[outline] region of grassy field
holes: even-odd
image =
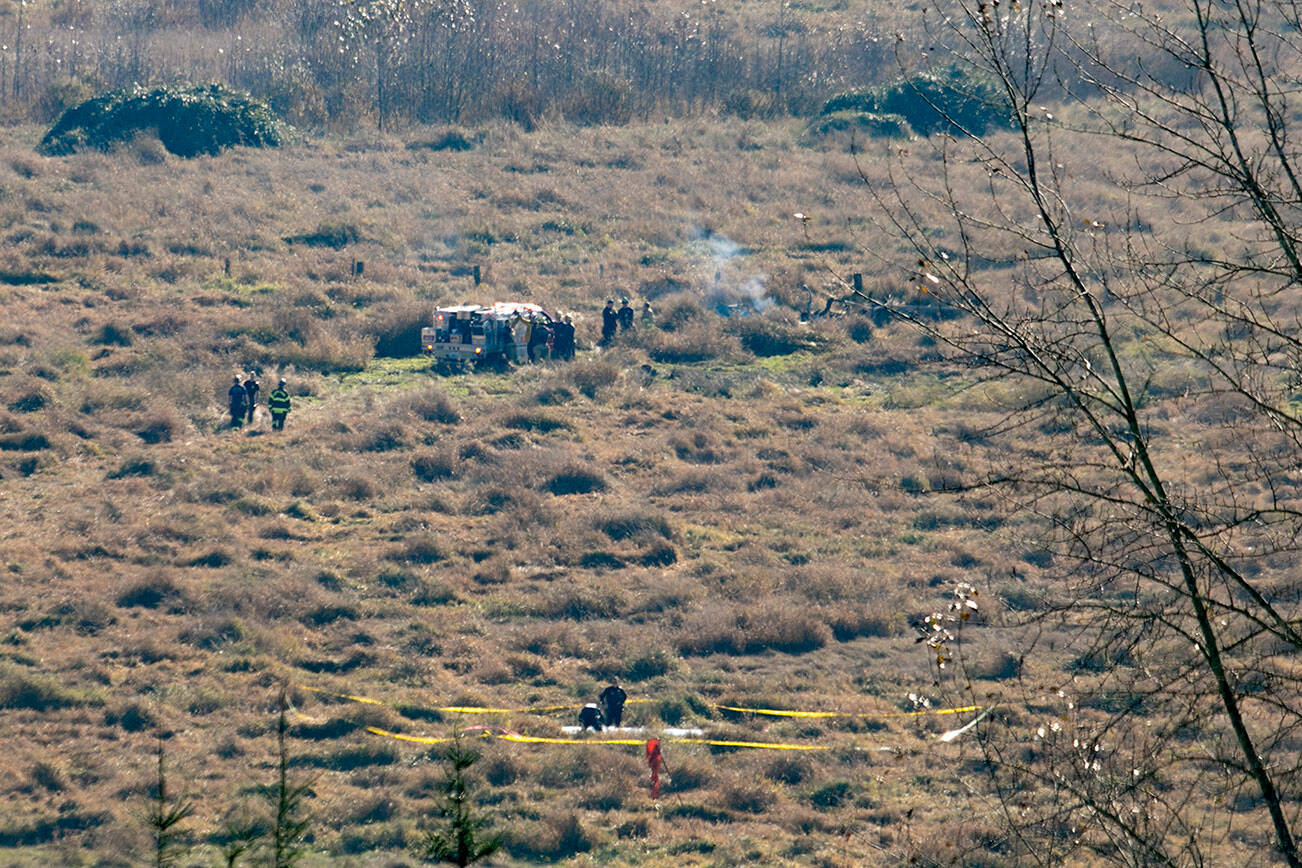
[[[639,747],[485,743],[480,792],[512,859],[596,858],[611,864],[891,864],[921,851],[941,859],[998,842],[993,827],[964,822],[963,745],[934,740],[955,717],[900,715],[941,699],[909,619],[944,606],[957,580],[1034,585],[1034,551],[1007,517],[992,547],[993,503],[955,512],[926,498],[963,457],[940,445],[961,383],[914,367],[925,350],[911,333],[856,317],[799,325],[809,286],[858,269],[888,287],[854,251],[856,176],[844,153],[800,147],[795,125],[681,122],[608,131],[484,129],[482,145],[464,153],[431,152],[421,136],[303,141],[282,150],[179,161],[146,140],[116,152],[47,160],[30,152],[38,130],[11,130],[0,154],[6,324],[0,334],[5,637],[0,652],[0,693],[12,738],[1,776],[6,862],[125,865],[149,847],[144,817],[161,730],[175,781],[199,806],[187,825],[201,862],[230,818],[265,812],[278,692],[287,687],[297,712],[291,745],[294,773],[311,782],[312,851],[343,864],[403,863],[432,811],[439,749],[370,734],[368,727],[425,738],[480,724],[554,737],[575,711],[464,716],[430,709],[456,704],[516,708],[589,702],[611,677],[624,681],[633,725],[699,727],[712,739],[794,743],[820,751],[734,749],[668,742],[666,793],[652,802]],[[412,331],[438,302],[519,298],[576,313],[584,347],[577,362],[442,376],[416,355]],[[232,374],[257,366],[265,388],[283,374],[296,401],[284,434],[270,432],[264,407],[251,429],[224,429],[223,394]],[[653,300],[660,324],[592,351],[601,301],[621,293]],[[716,705],[843,712],[859,716],[806,720],[723,713]],[[753,304],[767,313],[723,319],[716,302]],[[335,231],[353,240],[337,249],[301,239]],[[998,403],[966,395],[969,424]],[[790,214],[820,215],[809,237]],[[991,651],[990,677],[1011,674]]]
[[[862,177],[885,171],[872,152],[858,166],[841,145],[809,147],[798,122],[690,120],[605,128],[483,126],[468,151],[434,150],[442,129],[349,138],[303,138],[283,148],[180,161],[146,138],[107,154],[36,157],[37,128],[9,128],[0,142],[0,291],[5,313],[0,338],[0,583],[0,706],[11,737],[0,771],[0,860],[12,864],[133,865],[150,852],[146,815],[161,732],[174,785],[195,800],[189,864],[218,864],[227,826],[268,816],[279,695],[291,698],[291,776],[310,785],[311,864],[414,864],[411,848],[434,819],[441,747],[419,743],[470,726],[554,739],[613,677],[634,699],[625,720],[653,735],[670,726],[703,730],[708,740],[796,745],[808,752],[665,741],[668,782],[652,801],[641,746],[484,741],[475,792],[507,846],[500,861],[664,865],[1009,864],[1017,858],[982,790],[982,756],[965,738],[937,739],[973,716],[924,713],[950,704],[915,625],[950,604],[961,581],[980,589],[980,615],[963,633],[973,694],[1005,702],[1005,721],[1030,733],[1059,709],[1018,691],[1072,662],[1054,627],[1042,625],[1037,657],[1018,659],[1014,631],[992,631],[1056,590],[1037,519],[993,498],[932,495],[1002,460],[981,435],[1011,400],[994,385],[978,386],[909,328],[859,314],[801,324],[798,313],[857,271],[871,293],[920,294],[866,218]],[[575,314],[582,346],[576,362],[449,375],[417,356],[416,331],[437,303],[519,299]],[[254,367],[266,392],[284,375],[295,403],[285,431],[225,428],[224,395],[232,376]],[[658,322],[593,350],[604,299],[651,299]],[[788,718],[726,711],[719,706],[840,712],[840,717]],[[1100,166],[1072,183],[1103,202],[1109,185]],[[897,165],[919,174],[935,167],[896,142]],[[518,709],[471,716],[448,706]],[[1061,681],[1096,677],[1079,665]],[[1192,462],[1199,444],[1177,441]]]

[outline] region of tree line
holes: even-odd
[[[67,0],[46,5],[4,0],[0,8],[0,110],[12,120],[50,121],[61,110],[94,94],[123,87],[218,81],[267,101],[286,120],[305,127],[469,123],[504,117],[529,127],[550,116],[585,124],[624,122],[667,114],[722,113],[751,117],[811,113],[837,90],[874,84],[896,70],[890,43],[872,16],[852,22],[798,13],[779,1],[744,22],[711,5],[631,4],[605,0],[279,0],[262,4],[244,0],[110,0]]]

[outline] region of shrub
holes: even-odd
[[[37,762],[33,768],[31,774],[32,779],[37,785],[50,792],[59,792],[65,790],[68,784],[67,780],[62,771],[56,766],[46,762]]]
[[[574,620],[601,619],[618,618],[627,601],[619,594],[592,589],[578,589],[570,588],[557,590],[542,600],[538,606],[538,614],[549,619],[567,618]]]
[[[131,703],[118,710],[111,710],[105,713],[105,724],[109,726],[119,726],[127,732],[139,732],[156,727],[158,722],[154,715],[138,703]]]
[[[860,636],[877,637],[899,636],[903,633],[906,622],[899,612],[878,607],[834,608],[825,613],[828,625],[837,641],[849,641]]]
[[[684,285],[683,291],[671,292],[663,296],[658,305],[657,323],[663,331],[678,331],[690,323],[701,319],[705,312],[697,295],[686,290],[691,288]]]
[[[883,113],[848,110],[839,110],[823,114],[811,121],[806,133],[812,137],[823,137],[842,132],[862,133],[877,138],[905,138],[913,134],[907,122],[901,115]]]
[[[70,801],[63,804],[68,810],[62,810],[57,817],[43,819],[30,826],[6,825],[0,829],[0,847],[27,847],[46,844],[70,833],[89,830],[108,823],[112,817],[107,813],[89,814],[76,810],[76,803]]]
[[[89,702],[75,692],[64,687],[52,678],[24,673],[10,668],[0,669],[0,708],[15,709],[26,709],[41,712],[85,705]]]
[[[699,803],[679,802],[663,812],[665,820],[674,820],[682,818],[688,819],[701,820],[712,823],[731,822],[732,816],[728,811],[718,807]]]
[[[54,606],[45,614],[38,618],[19,622],[22,628],[28,630],[61,626],[68,626],[81,635],[94,635],[117,622],[108,606],[97,600],[84,598],[73,601],[66,601]]]
[[[45,389],[31,389],[9,402],[9,409],[17,413],[35,413],[39,410],[43,410],[49,402],[49,397]]]
[[[659,649],[624,661],[620,668],[620,675],[623,680],[631,682],[641,681],[665,675],[674,670],[679,662],[667,652]]]
[[[215,549],[207,553],[195,557],[186,562],[186,566],[213,568],[220,568],[228,565],[232,562],[232,557],[229,551],[222,549]]]
[[[603,551],[585,552],[577,561],[577,565],[585,569],[606,570],[614,570],[623,569],[626,565],[624,561],[616,555]]]
[[[428,304],[414,301],[385,308],[368,321],[366,328],[372,338],[375,356],[381,358],[403,358],[415,356],[420,352],[421,329],[429,323]]]
[[[90,342],[95,345],[126,347],[131,346],[133,339],[129,329],[111,323],[103,325],[91,338]]]
[[[502,426],[509,428],[529,432],[543,433],[544,434],[559,430],[569,430],[572,426],[567,421],[548,414],[536,411],[530,412],[520,412],[511,414],[502,419]]]
[[[509,830],[504,837],[505,848],[515,857],[555,863],[592,850],[597,843],[593,834],[582,825],[577,814],[571,813],[563,815],[550,817],[539,823],[528,823]]]
[[[668,364],[683,364],[700,362],[720,358],[731,358],[739,353],[740,347],[735,337],[722,331],[718,328],[700,321],[694,321],[672,331],[644,330],[639,334],[639,339],[652,359],[657,362]]]
[[[431,386],[407,398],[405,404],[406,408],[420,419],[443,424],[455,424],[461,421],[460,413],[445,392],[437,386]]]
[[[703,758],[684,756],[677,761],[670,772],[666,790],[672,793],[679,793],[710,786],[713,782],[717,765]],[[672,726],[676,722],[670,722]]]
[[[410,150],[454,151],[459,152],[473,149],[476,143],[466,136],[462,131],[455,129],[448,129],[428,139],[410,141],[406,147]]]
[[[351,448],[358,452],[386,452],[404,448],[406,444],[407,430],[399,423],[382,423],[375,427],[358,432],[351,440]],[[363,500],[374,496],[373,490],[362,496],[350,495],[352,499]]]
[[[425,581],[420,584],[417,593],[409,600],[412,606],[441,606],[455,603],[459,598],[455,590],[445,582],[437,581]]]
[[[177,636],[181,642],[192,645],[203,650],[215,650],[225,645],[241,641],[247,636],[247,630],[239,620],[226,618],[210,618],[186,628]]]
[[[831,637],[831,632],[825,624],[805,608],[785,605],[775,600],[758,607],[730,609],[719,606],[707,608],[689,619],[679,639],[679,650],[685,654],[707,655],[715,653],[748,654],[770,649],[790,653],[803,653],[822,647]]]
[[[808,760],[802,757],[780,755],[769,763],[765,770],[765,777],[773,782],[789,785],[800,784],[809,778],[812,772],[812,768]]]
[[[344,223],[322,223],[311,231],[288,236],[283,239],[288,244],[299,244],[311,247],[327,247],[337,250],[362,240],[361,234],[355,225]]]
[[[135,429],[135,433],[144,443],[151,444],[167,443],[172,441],[181,429],[182,423],[175,417],[167,415],[157,418],[153,418],[141,426]]]
[[[731,782],[720,790],[721,805],[730,810],[754,814],[762,813],[772,807],[776,800],[776,794],[772,786],[760,780]]]
[[[726,330],[737,336],[745,349],[758,357],[768,357],[788,355],[799,350],[814,348],[819,342],[813,332],[797,323],[791,322],[789,316],[777,311],[772,311],[763,315],[731,318],[727,320]]]
[[[963,130],[979,136],[994,126],[1011,127],[1011,114],[998,90],[988,81],[973,76],[971,72],[953,65],[906,78],[886,87],[837,94],[823,105],[820,115],[826,117],[844,112],[854,112],[880,116],[897,115],[920,135],[927,136],[947,130],[957,133]]]
[[[0,435],[0,450],[7,451],[40,451],[50,448],[50,442],[45,435],[29,432]]]
[[[461,511],[464,515],[475,516],[494,515],[510,507],[522,514],[526,514],[535,510],[536,506],[517,489],[497,486],[477,487],[470,492],[463,502]],[[535,500],[539,496],[530,493]]]
[[[289,762],[289,767],[310,767],[340,771],[350,771],[362,768],[393,765],[400,760],[396,750],[389,744],[368,744],[358,747],[345,748],[329,754],[303,755],[292,757]]]
[[[596,524],[596,529],[614,541],[619,541],[627,539],[646,540],[658,537],[667,540],[671,538],[672,531],[667,519],[663,515],[646,513],[624,513],[599,520]]]
[[[125,459],[116,470],[112,471],[106,475],[106,479],[120,479],[130,477],[145,477],[157,475],[160,471],[156,464],[148,458],[138,457]]]
[[[436,563],[444,559],[446,555],[436,539],[432,536],[426,536],[421,538],[410,540],[402,547],[388,555],[389,559],[397,562],[416,565],[426,565]]]
[[[652,567],[667,567],[677,562],[678,558],[677,551],[673,546],[666,543],[658,543],[642,554],[638,559],[643,566]]]
[[[581,360],[567,366],[564,375],[580,393],[591,399],[595,399],[600,391],[616,383],[620,374],[620,368],[613,363],[595,360]]]
[[[481,585],[492,585],[505,584],[510,580],[511,574],[510,565],[504,560],[494,559],[483,564],[472,576],[472,581]]]
[[[424,452],[413,458],[411,464],[414,475],[423,482],[434,482],[439,480],[452,478],[457,470],[458,462],[450,452],[442,451],[440,452]]]
[[[160,575],[144,580],[121,594],[116,601],[117,605],[124,608],[135,607],[154,609],[161,605],[164,601],[179,599],[182,595],[180,590],[169,577]]]
[[[137,86],[111,92],[87,101],[65,111],[41,140],[37,149],[48,156],[65,155],[84,148],[107,150],[117,143],[132,141],[142,131],[156,131],[159,139],[169,152],[182,157],[192,157],[202,154],[214,155],[225,149],[236,146],[278,146],[282,139],[282,127],[266,106],[218,83],[179,89],[157,88],[150,90]]]
[[[1008,651],[990,652],[979,655],[973,660],[968,660],[967,671],[974,678],[990,680],[999,680],[1015,678],[1021,672],[1022,662],[1020,658]]]
[[[363,502],[373,498],[379,493],[375,482],[370,477],[359,475],[350,475],[339,480],[334,487],[340,495],[354,501]],[[375,445],[375,440],[370,440],[369,445]],[[369,451],[388,451],[381,449],[377,449]]]
[[[604,491],[607,486],[604,476],[599,473],[580,466],[570,466],[557,473],[547,482],[546,487],[553,495],[560,496],[579,494],[585,494]]]
[[[320,606],[303,615],[301,620],[305,625],[318,627],[328,625],[341,620],[355,620],[358,616],[356,611],[353,607],[345,605],[334,605],[332,606]]]
[[[810,796],[810,803],[819,808],[832,808],[837,807],[844,803],[852,791],[852,785],[846,781],[833,781],[815,790]]]

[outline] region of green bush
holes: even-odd
[[[913,132],[906,120],[901,115],[848,110],[840,110],[822,114],[809,125],[808,132],[815,136],[825,136],[840,132],[859,132],[875,138],[907,138]]]
[[[897,117],[919,134],[925,136],[944,131],[959,132],[963,130],[978,136],[995,126],[1011,127],[1011,114],[1001,94],[991,82],[971,75],[955,65],[909,77],[885,87],[841,93],[828,100],[820,111],[820,116],[811,127],[848,128],[852,122],[867,130],[876,125],[885,135],[899,135]]]
[[[283,133],[281,125],[266,106],[219,83],[178,89],[160,87],[148,90],[139,86],[118,90],[96,97],[65,111],[38,144],[38,151],[49,156],[65,155],[84,148],[107,150],[117,143],[129,141],[141,132],[153,131],[169,152],[182,157],[192,157],[201,154],[213,155],[233,146],[273,147],[281,144]]]
[[[846,801],[853,791],[853,785],[847,781],[833,781],[817,789],[810,794],[810,801],[815,807],[824,809],[838,807]]]

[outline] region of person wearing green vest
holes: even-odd
[[[268,400],[268,406],[272,419],[272,430],[283,430],[285,419],[291,408],[290,396],[285,388],[286,380],[281,378],[278,387],[270,393]]]

